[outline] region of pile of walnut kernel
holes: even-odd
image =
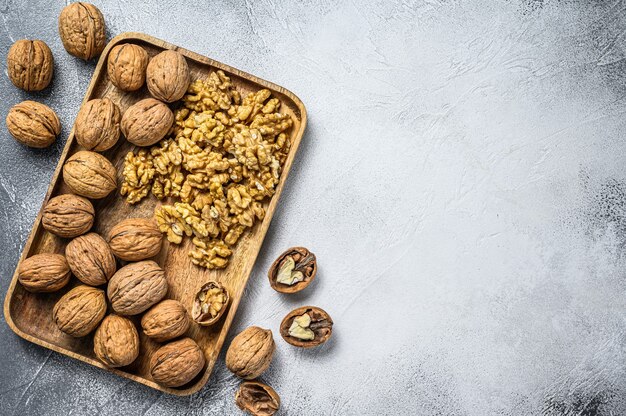
[[[162,205],[155,210],[155,217],[160,229],[171,243],[180,244],[184,236],[192,237],[194,248],[189,254],[194,264],[211,269],[225,268],[233,248],[245,230],[265,217],[263,202],[273,195],[290,148],[289,135],[285,132],[294,124],[289,115],[279,112],[280,102],[277,98],[270,98],[270,91],[265,89],[249,94],[243,99],[223,71],[211,72],[207,79],[193,81],[182,100],[182,107],[176,111],[174,127],[169,137],[148,149],[140,149],[126,155],[121,192],[131,204],[137,203],[150,192],[159,199],[171,198],[177,201],[172,205]]]

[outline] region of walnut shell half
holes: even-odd
[[[95,215],[95,211],[91,202],[85,198],[71,194],[64,194],[55,197],[49,200],[44,209],[42,215],[42,226],[48,231],[58,236],[65,238],[72,238],[86,233],[93,225]]]
[[[99,360],[109,367],[120,367],[129,365],[139,356],[139,347],[140,343],[138,333],[132,321],[127,318],[113,314],[106,317],[96,331],[94,337],[94,353]]]
[[[171,342],[163,346],[154,352],[150,360],[150,372],[153,379],[160,384],[169,387],[180,387],[190,382],[193,378],[197,376],[204,367],[206,361],[204,355],[197,343],[190,338],[183,338],[183,339]]]
[[[143,261],[129,264],[119,269],[110,280],[107,289],[107,294],[110,301],[115,312],[122,315],[135,315],[143,312],[161,300],[166,295],[168,287],[164,271],[153,261]]]
[[[205,326],[209,326],[214,324],[222,317],[226,310],[230,299],[228,292],[220,283],[212,281],[203,285],[196,295],[194,301],[192,312],[192,318],[200,325]]]
[[[142,87],[145,81],[146,69],[148,63],[149,57],[145,49],[139,45],[131,44],[122,44],[116,46],[110,50],[107,61],[107,74],[112,83],[118,88],[124,91],[135,91]]]
[[[99,324],[106,314],[107,307],[105,295],[103,290],[84,285],[80,285],[67,292],[55,305],[53,311],[53,320],[57,327],[63,332],[74,337],[81,337],[86,335],[93,331]]]
[[[39,91],[45,89],[49,84],[52,78],[54,63],[52,52],[45,42],[38,40],[27,40],[26,39],[16,41],[9,50],[7,57],[7,72],[10,79],[15,86],[26,91]]]
[[[280,255],[272,264],[268,272],[268,277],[272,288],[281,293],[293,293],[301,291],[305,288],[314,280],[317,270],[317,263],[315,255],[307,249],[303,247],[292,247]]]
[[[66,247],[65,253],[67,261],[72,272],[79,280],[88,285],[95,286],[106,284],[116,271],[116,260],[110,248],[104,239],[99,235],[95,233],[90,233],[71,240]]]
[[[159,100],[170,103],[178,100],[182,98],[187,90],[190,82],[190,75],[188,65],[184,56],[178,52],[173,50],[165,50],[152,58],[147,66],[146,77],[148,90],[152,96]]]
[[[19,142],[30,147],[37,148],[44,148],[51,145],[59,134],[61,130],[61,124],[55,112],[49,107],[43,104],[33,101],[26,100],[12,107],[9,111],[6,118],[6,125],[11,135]]]
[[[170,299],[166,299],[154,306],[144,314],[141,320],[141,325],[145,334],[149,337],[158,342],[164,342],[178,337],[184,334],[188,329],[190,325],[190,320],[184,305],[178,301]]]
[[[174,121],[174,115],[167,105],[159,101],[152,98],[148,98],[139,101],[127,109],[122,117],[121,126],[122,131],[128,141],[138,146],[151,146],[166,136]]]
[[[305,306],[294,310],[287,314],[281,323],[280,328],[280,333],[284,340],[290,344],[298,347],[307,348],[314,347],[323,344],[331,337],[332,333],[333,322],[329,314],[320,308],[312,306]]]
[[[82,196],[93,199],[99,199],[105,197],[116,188],[116,170],[109,160],[97,153],[90,151],[79,151],[67,159],[63,167],[63,179],[70,189],[75,193]]]
[[[249,413],[254,416],[272,416],[280,409],[280,397],[273,388],[263,383],[255,381],[246,381],[241,384],[235,395],[235,402],[240,409]]]
[[[58,290],[67,285],[70,279],[70,270],[65,257],[59,254],[43,253],[30,256],[22,262],[18,270],[18,280],[27,291],[34,292],[53,292]]]
[[[163,236],[154,220],[146,218],[130,218],[120,222],[112,228],[109,234],[109,244],[114,254],[119,258],[126,261],[137,261],[147,259],[154,256],[159,253],[161,246]]]
[[[112,101],[106,97],[102,99],[93,99],[84,104],[78,113],[75,123],[75,135],[79,144],[88,150],[92,150],[100,152],[107,150],[114,146],[120,137],[120,125],[121,115],[119,107]]]
[[[84,60],[89,60],[100,55],[104,48],[106,43],[105,26],[104,17],[98,8],[92,4],[81,2],[72,3],[63,8],[58,19],[58,27],[60,36],[64,47],[68,53]]]
[[[234,338],[229,347],[226,356],[226,365],[229,370],[239,377],[250,380],[258,377],[268,368],[271,362],[275,348],[275,344],[273,339],[271,330],[267,330],[256,326],[251,326],[244,330]]]

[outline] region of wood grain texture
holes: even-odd
[[[222,69],[232,80],[234,84],[242,93],[268,87],[282,102],[281,111],[291,115],[295,124],[290,131],[292,145],[274,196],[265,206],[267,211],[264,220],[242,236],[226,269],[220,270],[207,270],[193,265],[187,254],[192,244],[188,238],[179,246],[164,243],[160,252],[154,259],[164,268],[169,286],[167,298],[179,300],[191,311],[194,295],[205,282],[212,280],[220,282],[230,292],[232,301],[226,315],[214,326],[205,328],[193,323],[187,334],[197,342],[204,352],[207,363],[204,370],[189,384],[176,389],[162,387],[150,379],[149,362],[151,354],[161,345],[147,338],[140,332],[141,342],[139,358],[129,366],[118,369],[109,369],[96,359],[93,350],[93,336],[73,338],[59,331],[52,321],[52,310],[57,300],[65,293],[80,282],[74,277],[67,287],[56,293],[42,295],[29,293],[20,285],[14,273],[4,304],[4,312],[7,323],[16,334],[29,341],[170,394],[187,395],[194,393],[206,384],[235,315],[247,281],[270,223],[306,125],[306,111],[301,101],[286,89],[208,58],[140,33],[127,32],[112,39],[101,55],[83,101],[83,106],[89,99],[108,97],[120,106],[122,112],[139,100],[149,96],[146,86],[135,92],[125,93],[113,86],[107,77],[106,62],[109,51],[118,44],[133,43],[141,45],[153,56],[165,49],[175,49],[187,58],[193,79],[203,79],[213,70]],[[129,205],[119,193],[119,189],[102,200],[93,201],[96,211],[96,220],[92,230],[105,237],[116,223],[129,217],[152,217],[155,207],[162,203],[152,196],[133,206]],[[38,253],[63,253],[68,240],[57,237],[42,228],[40,210],[16,268],[26,258]],[[51,197],[70,192],[62,179],[61,169],[66,159],[81,148],[76,142],[72,129],[42,205],[42,209]],[[122,138],[113,148],[103,153],[117,167],[119,188],[124,157],[134,146]],[[140,331],[140,315],[132,318]],[[120,267],[127,263],[118,261]]]

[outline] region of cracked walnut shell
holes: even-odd
[[[178,337],[184,334],[188,329],[191,323],[184,305],[176,300],[168,299],[162,301],[154,306],[144,314],[141,320],[141,325],[144,333],[149,337],[157,342],[164,342]]]
[[[203,353],[197,343],[190,338],[185,338],[171,342],[163,346],[154,352],[150,360],[150,372],[153,379],[158,383],[167,387],[180,387],[190,382],[193,378],[197,376],[204,367],[206,361]]]
[[[51,145],[59,134],[61,130],[60,122],[55,112],[49,107],[43,104],[33,101],[26,100],[12,107],[9,111],[6,118],[6,125],[11,135],[19,142],[30,147],[37,148],[44,148]]]
[[[93,199],[99,199],[105,197],[116,188],[116,170],[109,160],[97,153],[90,151],[79,151],[67,159],[63,167],[63,177],[64,181],[73,192],[82,196]]]
[[[18,269],[18,279],[24,288],[30,292],[54,292],[64,287],[70,281],[70,270],[65,257],[59,254],[43,253],[30,256],[22,262]]]
[[[93,99],[84,104],[78,113],[75,123],[75,136],[78,143],[86,149],[101,152],[109,149],[115,145],[119,138],[120,134],[120,122],[121,116],[119,107],[107,97],[100,99]]]
[[[168,286],[164,271],[159,266],[156,262],[149,260],[135,263],[131,263],[119,269],[110,280],[107,289],[107,294],[114,311],[122,315],[135,315],[143,312],[164,298],[168,290]]]
[[[148,64],[149,57],[145,49],[138,45],[128,43],[115,46],[109,51],[107,62],[107,73],[110,80],[117,88],[127,92],[137,90],[142,87],[145,81],[146,68]]]
[[[74,337],[81,337],[86,335],[94,330],[105,316],[107,308],[106,299],[103,290],[84,285],[80,285],[67,292],[55,305],[53,311],[53,320],[57,327],[63,332]]]
[[[243,331],[234,338],[229,347],[226,356],[226,365],[229,370],[241,378],[250,380],[259,377],[270,365],[275,348],[275,344],[273,339],[271,330],[267,330],[256,326],[251,326]]]
[[[121,127],[123,133],[128,141],[138,146],[149,146],[154,144],[165,137],[174,122],[174,115],[167,105],[159,101],[152,98],[147,98],[137,102],[126,110],[122,118]]]
[[[273,388],[263,383],[255,381],[246,381],[241,384],[235,395],[235,402],[240,409],[249,413],[254,416],[272,416],[280,409],[280,398]]]
[[[59,34],[64,47],[68,53],[84,60],[89,60],[100,55],[104,48],[106,41],[104,17],[98,8],[92,4],[81,2],[77,2],[68,5],[62,9],[58,21]]]
[[[323,344],[331,337],[333,322],[330,316],[322,309],[312,306],[305,306],[294,310],[287,314],[281,323],[280,328],[280,333],[284,340],[290,344],[298,347],[307,348],[314,347]]]
[[[272,288],[281,293],[293,293],[301,291],[309,285],[316,276],[317,264],[315,255],[307,249],[303,247],[294,247],[287,250],[278,257],[271,266],[268,272],[268,277]]]
[[[101,324],[96,331],[94,337],[94,352],[97,358],[108,367],[122,367],[130,364],[139,356],[139,347],[140,343],[138,333],[132,321],[127,318],[115,314],[105,317]]]
[[[45,89],[49,84],[52,78],[54,62],[52,53],[46,43],[40,40],[29,40],[23,39],[15,42],[9,50],[7,57],[7,73],[12,83],[17,87],[26,91],[39,91]]]
[[[156,223],[153,219],[143,218],[130,218],[120,222],[112,228],[109,234],[109,244],[116,257],[126,261],[134,261],[145,260],[158,254],[161,248],[162,236]]]
[[[48,231],[58,236],[65,238],[72,238],[86,233],[93,225],[95,215],[95,211],[91,202],[85,198],[71,194],[62,194],[49,200],[44,209],[42,215],[42,226]]]
[[[219,320],[227,308],[230,298],[227,290],[218,282],[211,281],[203,285],[195,297],[192,312],[192,317],[200,326],[211,326]]]
[[[66,247],[65,251],[66,259],[73,274],[83,283],[92,286],[99,286],[107,283],[116,271],[116,261],[110,248],[105,240],[99,235],[95,233],[90,233],[71,240]]]
[[[178,52],[173,50],[165,50],[152,58],[147,66],[146,75],[147,86],[150,93],[156,99],[169,103],[179,100],[183,97],[190,83],[190,75],[188,65],[184,56]]]

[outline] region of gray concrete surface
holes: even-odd
[[[109,37],[125,31],[142,31],[286,86],[300,96],[309,109],[310,123],[290,179],[255,268],[233,331],[255,324],[276,330],[285,312],[301,304],[317,304],[331,313],[336,323],[335,337],[325,347],[311,351],[298,351],[279,340],[276,358],[265,378],[282,396],[284,415],[626,415],[626,168],[626,3],[622,1],[491,0],[341,1],[161,1],[147,2],[95,1],[106,17]],[[222,357],[207,387],[190,398],[172,398],[20,340],[0,321],[0,414],[31,415],[152,415],[181,414],[216,415],[237,413],[232,399],[238,381],[224,369]],[[0,55],[3,60],[12,41],[23,37],[45,39],[57,60],[52,87],[40,94],[26,94],[12,87],[4,71],[0,79],[0,115],[22,99],[33,97],[55,108],[63,123],[62,137],[51,149],[39,151],[19,146],[3,128],[0,134],[0,248],[2,252],[0,291],[4,294],[95,65],[67,56],[57,35],[56,22],[63,1],[0,1]],[[279,297],[268,285],[264,275],[274,256],[295,243],[309,247],[319,256],[319,280],[301,296]]]

